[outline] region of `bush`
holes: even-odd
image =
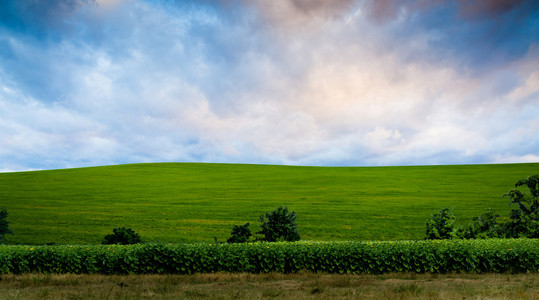
[[[0,211],[0,243],[4,242],[5,237],[3,237],[7,234],[13,234],[13,233],[9,228],[9,223],[6,219],[8,214],[5,208],[1,208]]]
[[[514,204],[518,204],[518,209],[513,209],[510,213],[508,221],[502,222],[498,222],[499,215],[490,209],[482,215],[473,219],[473,222],[462,228],[455,230],[453,224],[455,218],[450,210],[445,208],[438,213],[431,216],[427,221],[426,239],[446,239],[455,237],[468,239],[483,238],[539,238],[539,175],[532,175],[525,179],[519,180],[515,185],[516,188],[526,186],[530,192],[524,192],[520,190],[514,189],[504,195],[511,199],[510,205]]]
[[[234,225],[232,229],[231,236],[227,241],[229,243],[246,243],[252,234],[249,228],[250,223],[247,223],[243,225]]]
[[[478,217],[473,218],[473,222],[466,227],[457,231],[457,236],[460,238],[464,238],[468,239],[473,238],[501,238],[505,237],[505,229],[502,223],[498,223],[497,218],[501,216],[493,210],[489,208],[487,212]]]
[[[142,241],[139,235],[132,230],[133,229],[127,228],[122,227],[113,229],[113,234],[106,235],[102,244],[107,245],[115,244],[128,245],[141,243]]]
[[[270,272],[291,273],[301,272],[326,273],[378,274],[399,272],[438,273],[469,272],[473,273],[522,272],[539,272],[539,239],[490,239],[483,240],[384,241],[380,242],[322,242],[304,241],[289,243],[264,243],[258,242],[238,244],[160,244],[156,243],[132,245],[98,245],[14,246],[0,245],[0,274],[43,273],[76,273],[123,274],[184,274],[226,272],[242,273],[266,273]]]
[[[287,207],[280,206],[273,211],[264,214],[260,216],[259,220],[261,223],[260,227],[262,231],[256,232],[265,236],[260,240],[269,242],[282,241],[296,241],[300,240],[300,236],[297,230],[296,220],[296,216],[295,212],[289,212]]]
[[[539,238],[539,223],[536,221],[531,219],[524,216],[522,210],[513,209],[510,213],[509,221],[503,224],[505,236],[511,238],[518,238],[522,237],[535,238]]]
[[[442,208],[438,213],[434,214],[427,220],[426,225],[426,235],[425,239],[450,239],[456,237],[456,231],[454,227],[455,216],[451,210],[447,208]]]

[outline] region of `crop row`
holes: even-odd
[[[115,245],[90,245],[16,246],[0,245],[0,274],[11,273],[17,274],[34,272],[45,273],[160,274],[183,274],[225,272],[239,272],[258,273],[271,272],[292,273],[296,272],[359,273],[378,274],[392,272],[444,273],[449,272],[469,272],[473,273],[494,272],[539,272],[539,239],[492,239],[488,240],[387,241],[381,242],[313,242],[305,241],[289,243],[200,244],[142,244],[125,246]]]

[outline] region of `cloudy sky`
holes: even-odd
[[[144,0],[2,0],[0,5],[0,171],[34,170],[144,162],[212,162],[343,166],[356,166],[539,162],[539,2],[521,0],[459,0],[451,1],[403,0],[224,0],[220,1]]]

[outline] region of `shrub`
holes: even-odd
[[[269,242],[282,241],[296,241],[300,240],[300,236],[297,230],[296,220],[296,216],[295,212],[289,212],[287,207],[278,206],[278,208],[270,212],[268,212],[260,216],[259,220],[261,223],[260,228],[262,229],[257,233],[265,236],[260,240]]]
[[[246,243],[252,234],[249,228],[250,223],[247,223],[243,225],[234,225],[232,229],[231,236],[227,241],[229,243]]]
[[[457,231],[457,236],[461,238],[467,238],[465,239],[476,238],[501,238],[505,237],[505,229],[502,223],[498,223],[497,218],[501,216],[493,210],[489,208],[487,212],[478,217],[473,218],[473,221],[466,227]]]
[[[4,242],[5,237],[3,237],[7,234],[13,234],[13,233],[9,228],[9,223],[6,219],[8,214],[5,208],[1,208],[0,211],[0,243]]]
[[[266,273],[270,272],[293,273],[297,272],[330,273],[377,274],[398,272],[437,273],[469,272],[473,273],[518,272],[539,272],[539,239],[489,239],[487,240],[444,240],[410,241],[354,242],[322,242],[304,241],[289,243],[272,243],[258,242],[238,244],[162,244],[156,243],[132,245],[96,245],[14,246],[0,245],[0,274],[43,273],[90,273],[113,274],[184,274],[225,272]]]
[[[539,238],[539,225],[536,221],[531,219],[524,216],[522,210],[513,209],[510,213],[509,221],[503,224],[504,228],[504,233],[506,237],[513,238],[525,237],[532,238]]]
[[[122,227],[113,229],[113,234],[106,235],[102,244],[106,245],[117,244],[128,245],[141,243],[142,241],[139,235],[129,228]]]
[[[426,239],[467,238],[518,238],[522,237],[533,238],[539,238],[539,175],[532,175],[525,179],[519,180],[515,185],[516,188],[523,186],[527,186],[530,192],[524,192],[518,189],[514,189],[504,195],[509,197],[511,201],[509,205],[518,204],[518,209],[511,210],[508,221],[502,222],[498,222],[498,215],[491,208],[485,213],[478,217],[474,218],[473,222],[464,227],[454,231],[453,224],[455,218],[449,209],[443,209],[437,214],[431,216],[427,223],[427,234]]]
[[[426,235],[425,239],[448,239],[456,237],[456,231],[454,227],[455,216],[451,210],[447,208],[442,208],[438,213],[434,214],[427,220],[426,225]]]

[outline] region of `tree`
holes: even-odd
[[[227,241],[229,243],[243,243],[247,242],[249,238],[252,234],[249,228],[250,223],[247,223],[243,225],[234,225],[232,229],[231,236]]]
[[[508,196],[511,200],[510,205],[514,203],[518,204],[519,208],[522,212],[522,215],[535,221],[539,220],[539,175],[532,175],[525,179],[519,180],[515,185],[516,188],[526,185],[529,189],[529,193],[524,193],[517,189],[512,190],[503,196]]]
[[[515,188],[504,195],[509,197],[511,201],[509,205],[517,204],[519,209],[512,209],[509,215],[509,220],[500,222],[498,219],[500,216],[490,209],[481,216],[473,218],[473,222],[462,228],[454,229],[453,225],[455,218],[450,210],[446,208],[431,216],[427,221],[426,239],[465,238],[518,238],[522,237],[533,238],[539,238],[539,175],[532,175],[525,179],[521,179],[515,184]],[[526,186],[530,192],[524,192],[518,187]]]
[[[451,210],[447,208],[442,208],[438,213],[434,214],[427,220],[426,225],[426,235],[425,239],[450,239],[456,237],[456,231],[454,227],[455,216]]]
[[[285,241],[295,241],[300,240],[300,236],[297,230],[296,219],[296,212],[289,212],[287,207],[280,206],[273,211],[264,214],[260,216],[259,220],[261,223],[260,228],[262,229],[257,233],[265,236],[261,239],[262,241],[273,242],[282,240]]]
[[[499,214],[495,213],[495,211],[490,208],[486,212],[478,217],[474,217],[471,223],[467,226],[461,229],[459,228],[457,231],[457,236],[460,238],[470,239],[483,238],[503,238],[505,235],[505,226],[498,222]]]
[[[141,243],[142,241],[139,235],[129,228],[122,227],[120,228],[113,228],[113,234],[106,235],[102,244],[108,245],[113,244],[118,244],[127,245]]]
[[[539,175],[532,175],[525,179],[521,179],[515,184],[515,188],[523,186],[527,186],[529,190],[529,193],[522,192],[521,190],[513,189],[503,196],[508,196],[511,200],[510,205],[514,204],[518,204],[518,209],[513,209],[510,214],[510,221],[505,224],[506,234],[509,237],[520,237],[539,238]]]
[[[509,221],[503,224],[504,231],[505,237],[510,238],[518,238],[522,237],[535,238],[539,238],[539,224],[538,222],[524,216],[522,210],[514,209],[510,211]]]
[[[5,208],[0,208],[0,243],[4,241],[5,237],[3,237],[7,234],[13,234],[13,233],[9,228],[9,223],[6,219],[8,214]]]

